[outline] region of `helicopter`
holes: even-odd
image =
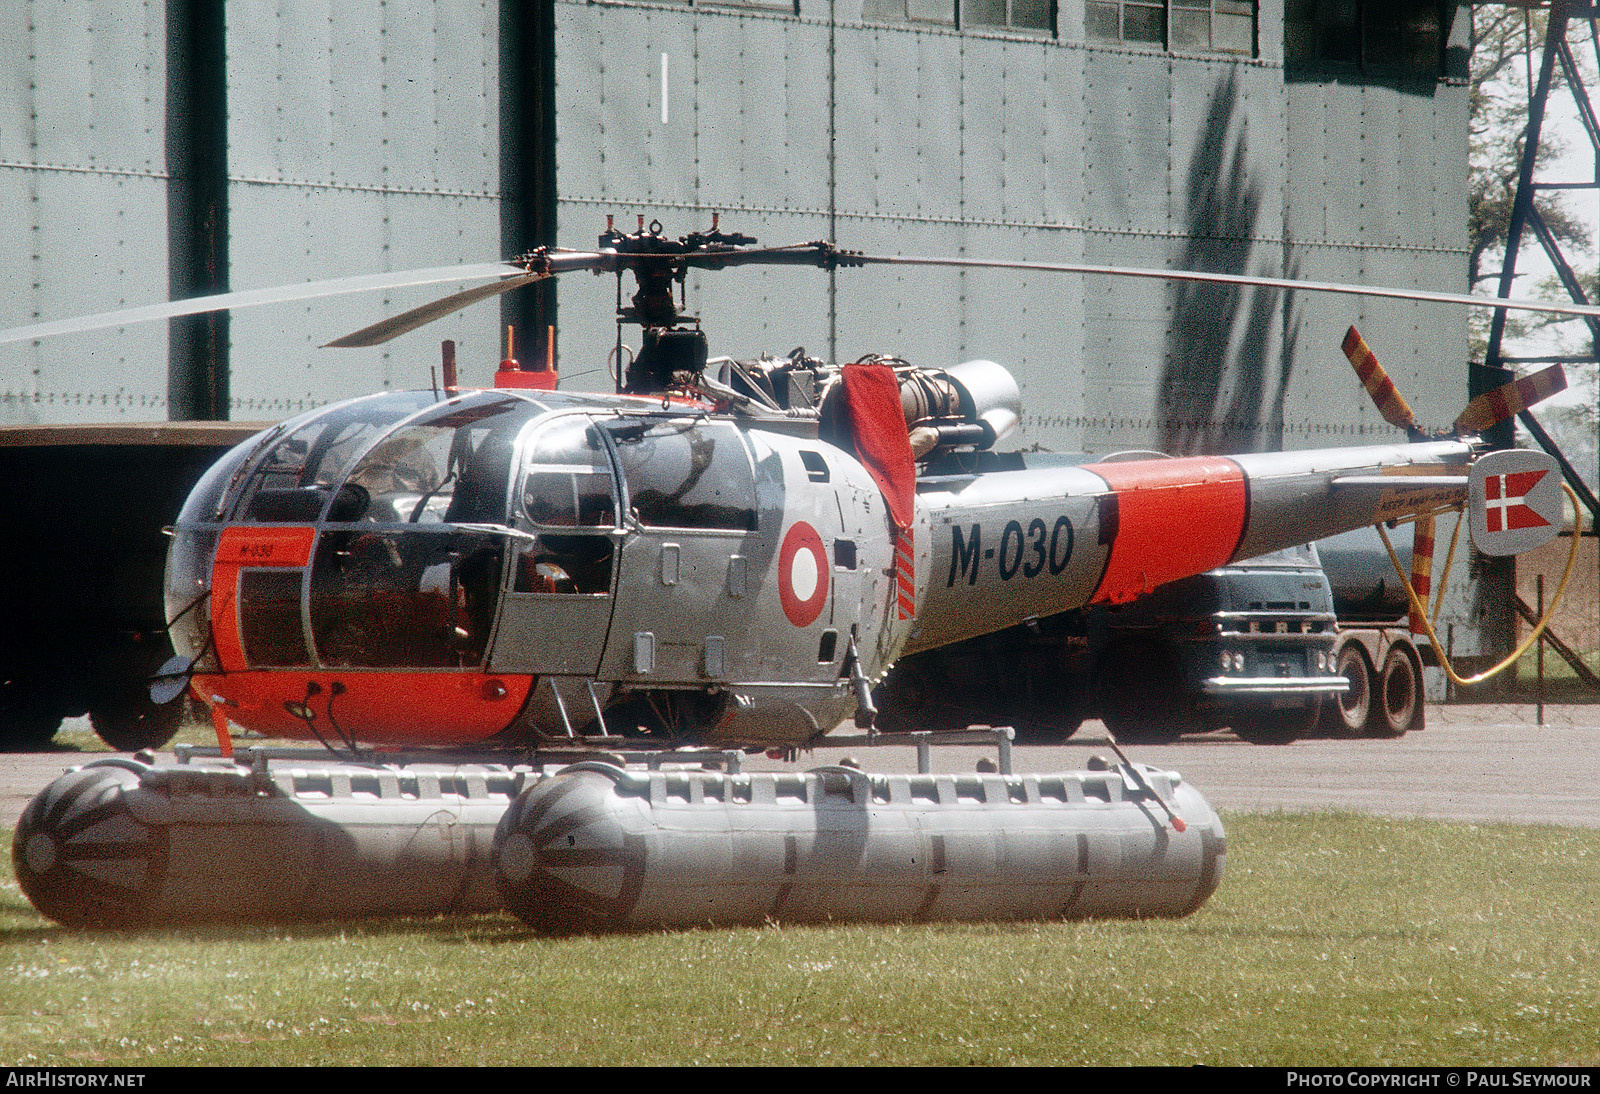
[[[218,758],[118,756],[70,772],[39,793],[18,823],[12,855],[22,889],[60,923],[97,926],[507,908],[537,926],[580,930],[804,919],[1189,914],[1220,880],[1227,843],[1215,813],[1178,774],[1124,762],[1054,776],[983,775],[870,776],[856,769],[739,774],[734,757],[753,748],[793,756],[847,720],[874,728],[873,689],[897,659],[1093,602],[1123,603],[1179,578],[1370,523],[1397,522],[1471,505],[1480,547],[1523,550],[1553,535],[1561,513],[1548,456],[1486,452],[1475,431],[1554,389],[1555,380],[1520,381],[1472,402],[1452,430],[1433,435],[1419,428],[1369,350],[1356,368],[1405,443],[1282,453],[1094,460],[998,448],[1022,416],[1018,384],[1002,364],[978,359],[939,369],[873,353],[842,365],[796,353],[745,360],[716,357],[683,298],[687,272],[750,265],[1018,265],[866,255],[823,242],[772,248],[716,227],[673,239],[643,221],[633,233],[607,226],[594,251],[539,250],[505,264],[423,271],[196,300],[0,332],[1,341],[251,303],[447,280],[489,280],[329,343],[376,345],[475,302],[568,271],[617,276],[617,390],[607,395],[558,390],[554,369],[501,369],[491,389],[459,387],[446,351],[442,388],[361,396],[286,419],[238,445],[202,475],[173,526],[164,591],[175,656],[152,681],[152,700],[173,703],[187,690],[212,710]],[[230,727],[321,744],[328,762],[251,747],[235,761]],[[632,744],[695,769],[643,771],[624,757]],[[1229,275],[1133,271],[1131,275],[1263,283]],[[1121,276],[1109,268],[1030,263],[1027,268]],[[621,353],[623,325],[642,328],[639,352]],[[1329,285],[1327,291],[1473,299]],[[262,873],[259,861],[289,855],[293,867]]]
[[[557,390],[552,370],[499,371],[494,389],[458,389],[447,363],[444,390],[367,395],[290,418],[235,448],[200,480],[174,526],[165,591],[176,658],[156,680],[154,697],[173,701],[187,685],[218,722],[338,749],[509,746],[644,739],[658,744],[797,749],[849,718],[873,726],[872,689],[897,658],[1094,602],[1125,603],[1169,581],[1353,528],[1461,506],[1480,445],[1467,427],[1432,437],[1404,419],[1410,443],[1300,452],[1088,462],[996,450],[1022,416],[1018,384],[999,363],[978,360],[936,369],[874,354],[840,366],[796,354],[743,361],[710,357],[708,339],[681,299],[687,271],[767,263],[835,268],[896,263],[1005,267],[1016,263],[864,255],[821,242],[773,248],[716,227],[673,239],[642,220],[634,233],[607,226],[594,252],[539,250],[491,271],[497,279],[329,342],[330,347],[376,345],[475,302],[566,271],[615,273],[619,352],[625,323],[642,327],[642,343],[607,396]],[[1274,279],[1030,263],[1028,268],[1259,283]],[[1483,303],[1447,294],[1286,282],[1307,288]],[[1365,377],[1382,407],[1387,377]],[[638,291],[623,300],[622,274],[633,274]]]

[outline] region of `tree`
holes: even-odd
[[[1469,144],[1469,284],[1474,288],[1499,276],[1515,199],[1536,64],[1542,52],[1547,26],[1547,13],[1503,4],[1476,4],[1472,9]],[[1536,209],[1558,241],[1588,254],[1589,229],[1557,194],[1543,193],[1536,200]],[[1540,137],[1540,164],[1546,163],[1564,151],[1560,139],[1547,126]],[[1558,65],[1555,87],[1566,86]]]
[[[1503,4],[1474,4],[1472,11],[1469,140],[1469,277],[1472,288],[1494,293],[1502,265],[1516,194],[1531,99],[1547,31],[1547,12]],[[1539,417],[1592,487],[1596,476],[1597,379],[1594,365],[1568,366],[1569,395],[1541,406]],[[1543,191],[1536,196],[1535,209],[1578,272],[1577,279],[1589,301],[1600,299],[1600,282],[1593,269],[1592,228],[1563,200],[1564,192]],[[1506,343],[1534,341],[1535,353],[1592,356],[1595,347],[1587,324],[1565,317],[1521,313],[1508,316],[1504,332]],[[1567,150],[1548,117],[1542,130],[1535,178],[1547,177],[1544,169]],[[1550,276],[1520,290],[1522,294],[1562,301],[1571,297],[1557,276]],[[1471,319],[1472,355],[1481,361],[1486,351],[1489,322],[1486,312],[1476,311]],[[1553,106],[1568,83],[1559,63],[1554,70],[1550,102]],[[1594,85],[1592,69],[1575,48],[1579,83]],[[1521,236],[1523,248],[1535,239],[1530,229]],[[1580,37],[1569,31],[1569,42]]]

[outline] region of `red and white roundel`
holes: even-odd
[[[797,627],[806,627],[818,618],[826,602],[829,586],[829,568],[822,541],[816,529],[801,520],[790,527],[783,540],[779,556],[779,587],[781,604],[788,619]]]

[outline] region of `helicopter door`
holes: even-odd
[[[736,663],[737,651],[746,649],[755,606],[749,562],[757,525],[754,474],[745,441],[732,425],[699,419],[629,420],[607,425],[627,492],[628,516],[619,565],[619,579],[628,595],[619,599],[602,668],[602,679],[666,686],[709,683],[734,678],[750,667]]]
[[[528,535],[518,538],[510,586],[506,594],[490,670],[498,672],[527,672],[549,675],[594,675],[599,667],[613,610],[614,562],[618,538],[616,493],[611,461],[595,425],[588,417],[569,414],[544,424],[529,438],[514,497],[514,526]]]

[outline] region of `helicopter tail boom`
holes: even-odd
[[[1353,529],[1459,505],[1466,495],[1469,443],[1450,441],[1297,452],[1066,464],[1048,455],[1013,457],[1023,466],[976,476],[927,478],[919,491],[919,573],[923,594],[905,653],[940,646],[1094,602],[1126,603],[1167,583],[1240,560]]]

